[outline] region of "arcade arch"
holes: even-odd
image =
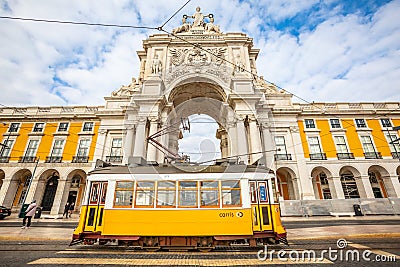
[[[5,172],[4,171],[0,169],[0,190],[3,184],[3,182],[5,178]]]
[[[293,170],[289,168],[285,167],[284,167],[277,169],[276,173],[278,181],[278,189],[280,197],[281,197],[285,200],[294,200],[299,199],[297,185],[295,179],[295,174]]]
[[[360,180],[361,175],[356,168],[350,166],[346,166],[341,169],[339,173],[342,187],[345,199],[354,198],[360,198],[360,187],[363,188],[363,187]]]
[[[315,198],[318,199],[332,199],[332,195],[328,179],[329,178],[333,177],[332,176],[331,172],[327,169],[323,167],[315,167],[311,173],[314,192]]]
[[[32,176],[32,174],[30,170],[26,169],[23,169],[19,170],[13,174],[4,200],[3,205],[8,207],[12,207],[13,209],[17,209],[21,207],[23,201],[24,201],[28,188],[29,182]]]

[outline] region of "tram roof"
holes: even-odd
[[[98,167],[88,173],[92,175],[96,174],[162,174],[189,173],[240,173],[244,172],[259,173],[274,173],[271,169],[261,166],[239,164],[231,165],[197,165],[175,164],[177,165],[169,164],[155,166],[151,165],[140,166],[142,165],[118,165],[104,166]]]

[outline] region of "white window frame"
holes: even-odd
[[[375,153],[377,152],[376,149],[375,145],[371,136],[369,135],[361,135],[360,136],[359,135],[360,141],[362,145],[364,153]],[[363,141],[364,137],[368,137],[370,142],[368,143],[364,143]],[[366,151],[370,148],[366,147],[365,145],[365,144],[367,145],[371,145],[372,149],[372,151]],[[367,150],[365,149],[367,148]]]
[[[0,149],[0,157],[6,158],[4,157],[10,157],[10,155],[12,151],[13,147],[15,143],[15,140],[13,139],[7,138],[1,142],[5,146],[1,146]],[[8,143],[12,142],[11,143],[11,144]]]
[[[82,126],[82,130],[80,131],[87,133],[92,133],[94,131],[95,123],[92,121],[85,121],[87,122],[83,122]],[[93,124],[92,125],[92,126],[90,130],[85,130],[85,125],[89,123]]]
[[[308,136],[307,140],[308,138],[309,150],[310,154],[321,154],[323,153],[320,140],[319,137],[320,136]],[[312,146],[316,146],[317,144],[312,144],[310,141],[310,139],[314,139],[314,137],[317,141],[319,150],[319,152],[315,152],[312,150]]]
[[[117,157],[121,156],[122,158],[123,154],[123,149],[122,151],[123,146],[122,141],[123,143],[123,138],[121,137],[114,137],[111,139],[111,143],[110,154],[109,156],[113,157]],[[117,140],[118,139],[122,140],[120,142],[120,146],[118,147],[114,147],[114,140]],[[113,152],[115,148],[118,151],[119,148],[119,153],[113,153]]]
[[[281,135],[279,135],[274,137],[275,146],[278,150],[278,148],[282,148],[283,146],[283,150],[281,149],[280,151],[276,151],[276,154],[285,154],[286,156],[287,152],[287,149],[285,136]],[[282,138],[283,140],[283,144],[278,144],[277,142],[277,138]]]
[[[51,152],[50,156],[53,157],[62,157],[64,151],[66,140],[65,138],[56,138],[53,140],[52,149],[51,147]],[[60,151],[61,151],[61,154],[60,155],[54,154],[54,152],[55,146],[57,141],[63,141]]]
[[[346,139],[346,136],[342,135],[337,135],[333,136],[333,137],[337,153],[349,153],[348,143]],[[339,143],[337,142],[337,138],[343,138],[344,143]],[[346,148],[344,152],[341,148],[340,150],[339,147],[344,147]]]
[[[392,124],[393,125],[390,119],[388,118],[381,118],[380,121],[382,128],[392,128]],[[384,125],[384,120],[388,122],[389,123],[388,127],[387,125]]]
[[[316,129],[316,124],[314,119],[304,119],[304,124],[306,129]],[[307,123],[307,121],[312,121],[312,125]],[[312,127],[307,127],[309,126],[314,126]]]
[[[18,133],[21,127],[21,123],[13,122],[9,124],[9,127],[7,131],[8,133]],[[14,124],[18,124],[17,130],[15,131],[11,131],[13,132],[9,131],[11,130],[11,125],[13,125]]]
[[[76,153],[75,152],[76,157],[89,157],[90,149],[92,140],[90,140],[92,139],[88,137],[84,137],[79,139],[77,148]],[[84,140],[88,140],[87,154],[85,155],[80,155],[79,152],[81,148],[81,142]]]
[[[37,122],[35,123],[34,124],[34,125],[32,129],[32,133],[43,133],[46,125],[46,123],[42,122]],[[43,126],[40,131],[36,131],[35,128],[36,130],[36,125],[39,125],[37,124],[42,124]]]
[[[399,138],[397,134],[393,133],[386,133],[385,136],[388,142],[389,147],[391,151],[391,152],[400,154],[400,140],[396,142],[392,143],[391,142],[398,139]]]
[[[340,119],[336,118],[331,118],[333,119],[329,119],[329,121],[331,129],[341,129],[342,127]],[[338,123],[336,124],[337,123],[333,124],[332,121],[333,120],[337,120]]]
[[[356,127],[357,128],[361,129],[362,128],[368,128],[367,121],[366,120],[362,118],[363,119],[354,119],[354,123]],[[363,120],[364,124],[364,126],[360,126],[358,125],[357,120]]]
[[[36,157],[37,151],[39,147],[40,143],[40,139],[29,139],[26,146],[24,154],[24,157]],[[33,149],[34,153],[28,155],[27,153],[29,148],[29,151],[31,151],[30,145],[32,141],[37,141],[37,146]]]
[[[67,132],[69,130],[70,124],[69,122],[61,122],[58,124],[57,131],[60,132]],[[67,124],[67,129],[65,130],[60,130],[60,127],[62,123]]]

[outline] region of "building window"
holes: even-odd
[[[176,186],[176,182],[174,181],[159,181],[157,184],[157,206],[160,207],[175,207]]]
[[[35,123],[33,130],[33,132],[43,132],[44,128],[44,123]]]
[[[348,150],[345,138],[344,136],[334,136],[334,139],[336,147],[338,153],[348,153]]]
[[[375,149],[370,136],[360,136],[361,142],[365,153],[375,153]]]
[[[241,205],[240,190],[240,186],[239,181],[222,181],[222,202],[223,206],[239,206]]]
[[[134,182],[132,181],[120,181],[116,182],[115,196],[114,201],[114,207],[132,207],[133,194],[134,188]]]
[[[179,206],[182,207],[196,207],[198,206],[197,201],[197,192],[198,194],[197,186],[197,182],[195,181],[180,181],[179,184]]]
[[[122,138],[114,138],[112,141],[112,145],[110,153],[110,156],[106,157],[106,161],[109,162],[122,162]]]
[[[323,194],[323,199],[332,199],[331,193],[330,190],[329,185],[326,174],[323,172],[322,171],[319,175],[320,182],[321,186],[322,196]]]
[[[330,119],[330,122],[331,128],[341,128],[340,121],[339,119]]]
[[[285,141],[285,140],[284,136],[277,136],[273,139],[275,139],[275,143],[277,152],[275,155],[275,160],[291,160],[291,154],[290,156],[287,152]]]
[[[304,120],[305,124],[305,127],[308,128],[315,128],[315,123],[313,119],[306,119]]]
[[[27,147],[25,154],[25,157],[35,157],[37,148],[38,148],[39,140],[30,140]]]
[[[78,146],[77,156],[80,157],[87,157],[89,153],[90,145],[90,139],[81,139],[79,142],[79,148]]]
[[[356,127],[359,128],[365,128],[367,127],[366,123],[364,119],[355,119]]]
[[[18,132],[20,125],[20,123],[11,123],[9,128],[8,131],[8,132],[13,133],[14,133]]]
[[[386,119],[381,119],[382,128],[383,127],[392,127],[392,125],[390,119],[388,119],[384,118]]]
[[[3,146],[0,147],[0,163],[8,163],[9,159],[9,158],[14,141],[15,140],[6,140],[2,142]]]
[[[146,181],[138,181],[137,184],[136,195],[135,202],[135,206],[144,207],[153,207],[154,201],[154,189],[155,187],[154,182]]]
[[[54,139],[53,150],[52,148],[51,156],[60,157],[62,156],[63,149],[64,143],[65,140],[61,139],[56,139],[55,141]]]
[[[346,173],[341,175],[341,180],[343,192],[346,199],[355,198],[360,198],[356,182],[352,174],[348,173]]]
[[[215,181],[202,181],[204,182],[200,182],[200,190],[201,206],[204,207],[219,207],[219,182]]]
[[[61,122],[60,124],[59,122],[58,131],[59,132],[66,132],[68,129],[69,123],[67,122]]]
[[[400,139],[399,141],[397,135],[391,134],[387,134],[386,136],[393,158],[400,158]]]
[[[381,190],[381,187],[379,179],[377,178],[375,172],[369,172],[368,175],[369,175],[369,179],[372,189],[373,193],[375,198],[382,198],[384,197]]]
[[[93,131],[93,127],[94,123],[92,122],[85,122],[83,127],[83,131],[86,132],[91,132]]]

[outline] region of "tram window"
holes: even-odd
[[[103,183],[102,191],[100,200],[100,204],[104,204],[103,205],[105,204],[105,200],[107,189],[108,184],[107,183]]]
[[[182,181],[180,182],[179,183],[179,206],[184,207],[197,207],[197,182],[195,181]]]
[[[214,181],[215,182],[200,182],[201,198],[201,206],[204,207],[219,207],[219,183]]]
[[[120,181],[116,183],[115,195],[114,202],[114,207],[132,207],[132,201],[134,185],[134,182],[130,181]]]
[[[240,189],[239,181],[223,181],[222,184],[222,194],[223,206],[241,206]]]
[[[154,193],[155,183],[150,181],[138,181],[137,184],[136,195],[135,202],[135,206],[142,207],[153,207],[154,202],[153,201],[154,197]]]
[[[94,220],[96,208],[90,208],[89,211],[89,213],[87,225],[89,226],[93,226],[94,224]]]
[[[175,195],[176,191],[175,182],[173,181],[159,181],[157,184],[157,206],[164,207],[175,207]]]
[[[276,183],[275,178],[272,178],[271,181],[272,190],[273,194],[274,203],[278,203],[279,201],[278,194],[276,188]]]
[[[98,183],[94,183],[91,185],[90,198],[90,204],[97,204],[98,198],[98,191],[100,184]]]
[[[256,189],[255,182],[250,182],[250,186],[251,202],[253,203],[257,203],[257,194]]]

